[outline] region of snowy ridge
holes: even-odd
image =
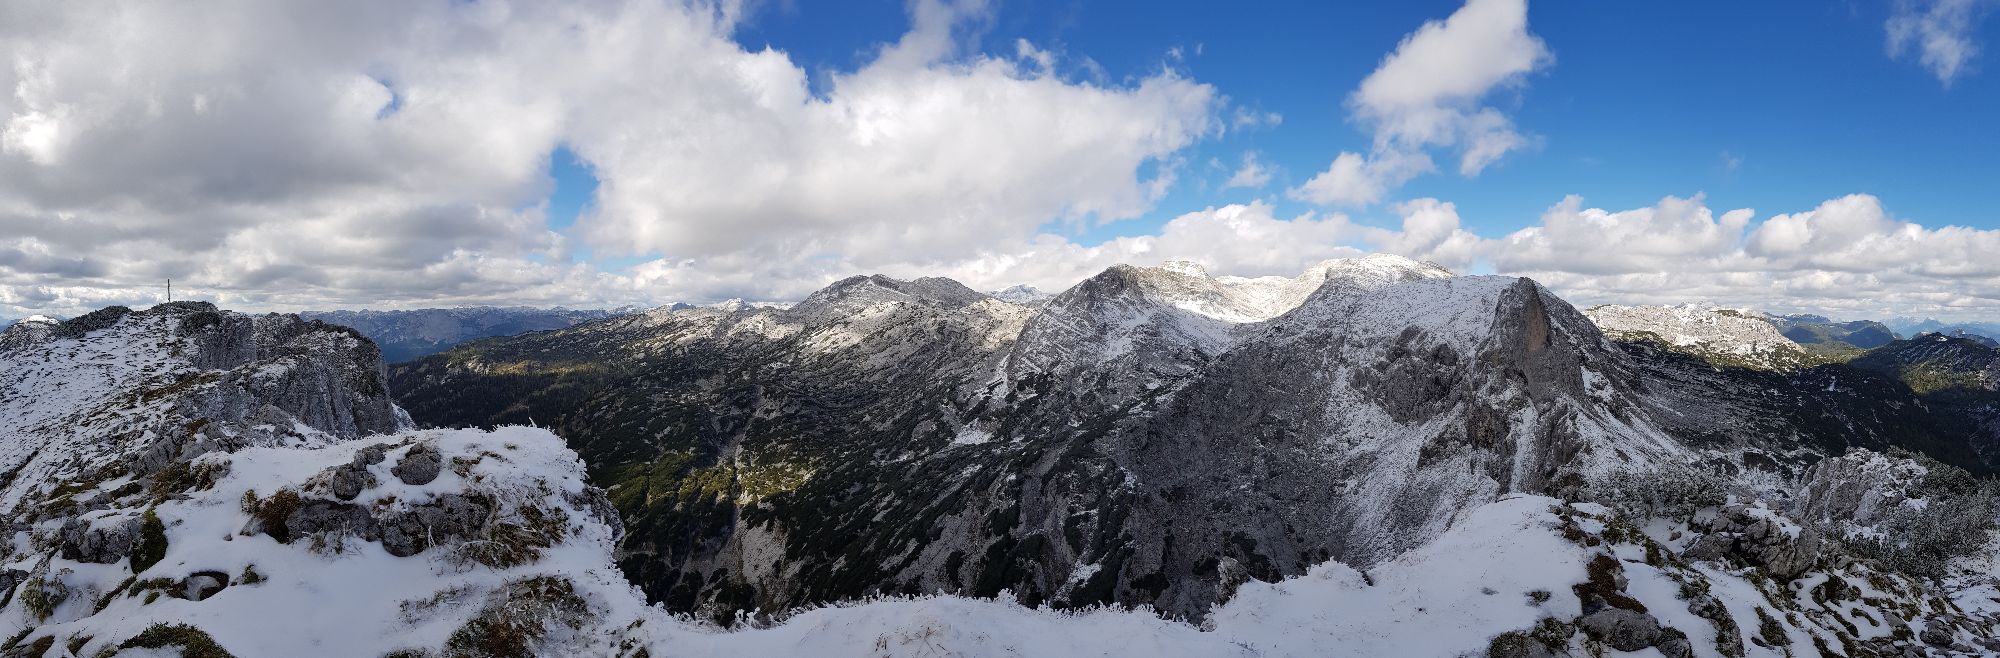
[[[349,330],[276,314],[256,317],[219,312],[206,303],[180,303],[134,312],[117,306],[59,324],[17,325],[0,337],[0,400],[0,501],[0,510],[40,499],[45,483],[70,479],[104,479],[108,472],[131,470],[143,475],[207,450],[274,444],[322,444],[334,439],[410,427],[409,418],[389,400],[382,362],[373,344]]]
[[[1032,285],[1018,284],[1001,290],[988,291],[986,294],[996,299],[1017,304],[1036,305],[1054,296]]]
[[[1695,303],[1673,306],[1631,306],[1603,305],[1586,309],[1585,314],[1607,333],[1621,340],[1655,340],[1672,349],[1708,359],[1722,365],[1740,365],[1770,370],[1784,370],[1797,367],[1806,360],[1805,349],[1784,335],[1760,314]]]

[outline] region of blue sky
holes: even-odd
[[[274,0],[239,7],[136,2],[23,4],[0,21],[0,234],[0,317],[154,302],[166,277],[192,295],[244,309],[381,308],[495,304],[610,306],[745,299],[791,301],[853,273],[953,277],[982,290],[1024,283],[1059,290],[1115,264],[1197,260],[1218,274],[1291,275],[1320,260],[1380,251],[1433,261],[1460,272],[1530,276],[1579,304],[1697,302],[1848,317],[1911,315],[2000,320],[2000,225],[1986,196],[2000,185],[2000,79],[1990,50],[2000,35],[2000,0],[1649,3],[1500,0],[1228,3],[1043,0],[403,0],[331,8],[313,0]]]
[[[1448,171],[1420,176],[1391,198],[1439,197],[1456,203],[1467,227],[1489,234],[1520,229],[1570,193],[1605,208],[1645,207],[1665,196],[1704,194],[1716,208],[1754,208],[1765,214],[1806,210],[1829,198],[1857,192],[1877,195],[1897,215],[1931,225],[2000,226],[1988,200],[2000,183],[1999,79],[1975,68],[1946,87],[1912,57],[1890,58],[1883,42],[1890,3],[1695,2],[1691,3],[1545,2],[1529,6],[1529,24],[1555,55],[1556,63],[1495,98],[1539,144],[1469,179]],[[1100,2],[1023,0],[1001,2],[975,35],[980,52],[1010,57],[1019,38],[1060,53],[1065,75],[1088,80],[1085,60],[1096,63],[1112,83],[1152,74],[1167,65],[1216,87],[1243,109],[1281,114],[1282,124],[1224,135],[1189,148],[1182,182],[1140,219],[1078,229],[1052,225],[1082,243],[1151,232],[1167,218],[1200,208],[1265,198],[1287,216],[1312,209],[1280,192],[1322,170],[1337,151],[1367,149],[1371,137],[1350,119],[1346,98],[1414,26],[1451,15],[1459,2],[1321,3]],[[823,84],[827,75],[855,70],[910,28],[905,3],[898,0],[794,1],[757,6],[733,36],[744,48],[781,50]],[[564,152],[552,172],[561,182],[550,206],[552,226],[567,227],[596,183]],[[1219,189],[1248,150],[1277,167],[1271,190]],[[1395,216],[1380,207],[1351,212],[1360,221],[1392,225]],[[1977,40],[1992,42],[1998,22],[1979,23]]]

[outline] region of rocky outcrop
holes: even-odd
[[[63,523],[60,533],[59,554],[66,559],[98,564],[113,564],[130,555],[139,533],[139,519],[135,517],[119,516],[96,522],[79,518],[71,518]]]
[[[1705,532],[1681,553],[1687,559],[1721,561],[1758,566],[1777,578],[1791,579],[1817,566],[1828,546],[1816,530],[1801,526],[1761,504],[1738,503],[1725,506],[1696,525]]]
[[[267,445],[328,442],[407,428],[410,420],[389,398],[385,368],[374,345],[354,331],[284,315],[251,316],[221,311],[204,302],[178,302],[135,311],[114,307],[63,323],[60,330],[49,330],[44,323],[16,325],[0,341],[0,370],[11,375],[0,382],[0,474],[0,509],[34,510],[60,498],[78,504],[101,497],[92,485],[63,497],[46,483],[63,482],[91,485],[122,476],[145,477],[166,472],[179,485],[177,473],[201,455]]]

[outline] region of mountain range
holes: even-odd
[[[629,524],[620,563],[652,601],[717,619],[880,594],[943,591],[982,597],[1009,591],[1026,603],[1072,608],[1101,604],[1142,605],[1198,620],[1242,582],[1295,578],[1328,559],[1365,569],[1432,540],[1477,506],[1509,494],[1574,495],[1610,474],[1694,462],[1731,472],[1794,478],[1816,461],[1854,448],[1919,450],[1977,473],[1992,472],[1996,430],[1983,408],[1926,405],[1940,390],[1914,385],[1893,356],[1864,365],[1810,360],[1766,320],[1747,318],[1771,348],[1801,352],[1785,368],[1716,363],[1647,341],[1613,341],[1588,317],[1528,279],[1454,276],[1432,265],[1382,256],[1323,263],[1295,277],[1211,277],[1193,264],[1113,268],[1033,307],[1003,302],[941,279],[848,278],[787,309],[658,311],[566,330],[482,343],[392,368],[392,385],[418,422],[449,427],[539,422],[571,441]]]
[[[1455,275],[1433,264],[1374,256],[1323,262],[1291,277],[1214,277],[1194,263],[1113,267],[1053,296],[994,296],[943,278],[848,277],[791,306],[669,307],[470,343],[392,366],[364,332],[289,315],[245,316],[190,302],[24,323],[0,333],[0,386],[0,512],[17,536],[0,565],[6,655],[122,655],[177,648],[185,655],[1612,655],[1980,655],[2000,650],[1991,474],[2000,463],[2000,352],[1972,340],[1928,334],[1838,356],[1809,352],[1761,314],[1697,306],[1576,308],[1529,278]],[[354,610],[332,625],[322,610]]]
[[[378,345],[387,361],[400,362],[439,352],[473,339],[566,328],[584,322],[615,316],[630,310],[574,310],[562,308],[502,307],[466,307],[460,308],[405,310],[355,310],[311,311],[298,314],[303,318],[350,327],[364,334]]]

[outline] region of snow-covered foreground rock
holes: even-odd
[[[585,485],[573,453],[543,429],[507,428],[497,432],[439,431],[384,435],[317,448],[268,447],[205,455],[192,463],[204,481],[135,506],[119,506],[75,517],[96,533],[135,527],[132,555],[107,561],[71,552],[68,528],[52,523],[35,524],[15,536],[15,557],[6,567],[22,588],[0,615],[10,630],[27,629],[16,645],[29,646],[48,636],[77,656],[93,656],[124,643],[156,625],[188,624],[235,656],[376,656],[407,649],[476,656],[496,641],[541,655],[557,646],[605,649],[612,629],[596,622],[614,613],[632,614],[638,603],[608,558],[618,527],[600,493]]]
[[[1640,529],[1617,520],[1603,506],[1518,495],[1482,506],[1431,543],[1363,572],[1332,562],[1278,583],[1249,582],[1198,627],[1139,610],[1054,611],[1024,607],[1009,598],[982,600],[945,596],[877,600],[802,611],[768,627],[726,630],[647,606],[610,561],[619,529],[600,494],[583,483],[581,465],[558,438],[538,428],[508,427],[496,431],[434,430],[379,436],[318,448],[253,448],[199,459],[214,481],[146,507],[159,520],[156,555],[101,564],[48,554],[8,564],[21,586],[0,617],[31,656],[157,655],[139,647],[218,648],[233,656],[1070,656],[1461,656],[1651,655],[1686,656],[1888,655],[1925,650],[1988,653],[1999,604],[1970,595],[1954,602],[1930,596],[1915,582],[1856,563],[1814,566],[1786,582],[1771,578],[1746,546],[1693,562],[1680,556],[1711,534],[1663,521]],[[1754,504],[1739,516],[1774,519],[1757,541],[1786,542],[1798,529]],[[413,546],[392,528],[425,509],[434,533]],[[46,543],[57,528],[28,529],[25,544]],[[359,473],[358,491],[339,485],[345,473]],[[287,499],[283,518],[269,507]]]

